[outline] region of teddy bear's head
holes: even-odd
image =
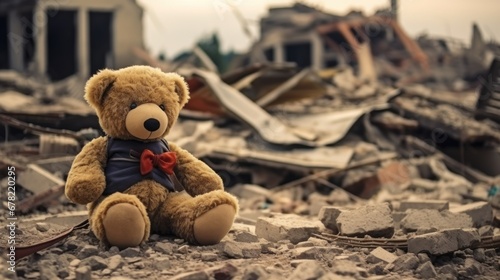
[[[146,66],[133,66],[117,70],[103,69],[88,80],[85,87],[85,99],[96,111],[101,126],[105,133],[112,137],[122,139],[132,139],[146,141],[156,140],[165,136],[176,121],[181,108],[186,104],[189,98],[188,88],[183,78],[175,73],[164,73],[159,69]]]

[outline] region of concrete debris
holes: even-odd
[[[314,233],[319,233],[320,225],[318,222],[306,219],[297,215],[289,214],[284,215],[277,215],[273,217],[262,217],[257,220],[255,231],[257,237],[266,239],[272,242],[276,242],[280,240],[288,240],[294,244],[296,244],[302,241],[306,241]]]
[[[483,226],[490,225],[493,219],[493,209],[490,203],[486,202],[476,202],[452,208],[449,212],[456,213],[463,213],[468,215],[472,218],[473,226],[478,228]]]
[[[350,236],[364,237],[365,235],[369,235],[373,237],[391,237],[394,233],[394,222],[391,215],[391,210],[388,204],[379,204],[377,205],[368,205],[349,211],[344,211],[339,214],[336,220],[337,226],[341,235]]]
[[[425,279],[429,279],[437,277],[438,274],[437,273],[434,266],[433,265],[430,261],[427,261],[419,266],[416,270],[416,273],[420,275],[421,277]]]
[[[239,14],[237,4],[230,8],[240,20],[253,45],[248,53],[225,55],[201,42],[174,61],[159,59],[142,49],[142,24],[134,24],[134,28],[121,28],[141,21],[142,10],[134,1],[114,0],[118,4],[102,12],[84,12],[98,4],[64,3],[58,13],[51,14],[56,7],[37,1],[9,1],[0,1],[0,22],[0,171],[1,186],[11,184],[10,168],[16,167],[16,215],[20,222],[16,232],[16,272],[10,273],[6,253],[1,256],[0,279],[248,279],[471,279],[475,278],[500,279],[499,245],[500,239],[500,122],[500,60],[498,44],[484,39],[478,26],[474,24],[470,46],[455,40],[424,35],[412,40],[399,23],[397,1],[391,1],[391,7],[367,16],[357,10],[341,16],[299,1],[288,7],[274,7],[260,20],[260,38],[253,38],[250,27]],[[122,250],[99,243],[86,225],[75,226],[87,218],[86,206],[76,206],[63,197],[65,178],[75,156],[84,144],[103,134],[94,111],[83,101],[84,81],[103,67],[116,68],[143,63],[182,75],[189,85],[191,98],[166,139],[193,153],[221,176],[226,191],[238,197],[240,209],[233,227],[220,244],[202,247],[156,233],[139,246]],[[67,34],[84,34],[68,41],[70,48],[61,53],[57,50],[59,27],[75,29]],[[24,36],[20,49],[12,52],[11,36],[27,31],[26,23],[47,36]],[[48,14],[47,25],[29,21],[34,11]],[[0,244],[8,244],[9,227],[1,227]],[[123,44],[119,43],[125,29],[131,37]],[[0,223],[9,223],[5,215],[0,217]],[[101,42],[102,49],[96,48],[92,42]],[[6,200],[1,206],[10,208]]]
[[[415,253],[425,252],[434,255],[440,255],[456,251],[462,249],[468,248],[480,242],[480,237],[476,229],[446,229],[438,232],[431,233],[413,236],[408,239],[408,252]]]
[[[377,248],[371,251],[367,258],[367,262],[375,264],[381,262],[390,263],[394,262],[397,258],[397,256],[380,247],[377,247]]]
[[[408,232],[414,232],[418,230],[436,230],[456,228],[469,228],[473,226],[472,220],[469,215],[460,213],[454,213],[447,211],[440,211],[433,209],[424,209],[420,210],[409,210],[405,218],[401,221],[401,225],[402,229]]]
[[[432,200],[421,200],[419,201],[402,201],[400,202],[399,211],[403,212],[409,209],[434,209],[440,211],[445,210],[449,210],[449,203],[448,201]]]

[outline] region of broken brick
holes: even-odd
[[[471,217],[474,227],[479,227],[491,224],[493,217],[493,210],[491,204],[487,202],[476,202],[468,204],[452,208],[449,212],[456,213],[463,213],[468,215]]]
[[[435,255],[441,255],[470,247],[480,241],[480,237],[478,231],[474,229],[448,229],[437,232],[414,236],[408,239],[408,252],[415,253],[424,252]]]
[[[472,227],[472,221],[469,215],[458,213],[452,213],[448,211],[440,211],[433,209],[423,209],[419,210],[408,210],[407,215],[401,222],[401,228],[407,232],[414,232],[418,230],[422,231],[430,229],[434,229],[439,230],[443,229],[460,228],[468,228]]]
[[[399,211],[403,212],[409,209],[434,209],[440,211],[449,209],[449,203],[448,201],[440,200],[417,200],[413,201],[401,201],[400,204]]]
[[[394,222],[391,215],[391,210],[388,204],[384,203],[385,204],[370,205],[366,205],[354,210],[341,212],[337,218],[337,226],[341,235],[363,237],[367,235],[374,237],[391,237],[394,233]]]
[[[257,237],[265,239],[272,242],[276,242],[280,240],[290,240],[294,245],[302,241],[306,241],[314,233],[319,234],[320,225],[319,222],[309,220],[294,214],[285,214],[283,215],[277,215],[273,217],[262,217],[257,220],[255,231]]]

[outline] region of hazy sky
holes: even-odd
[[[245,19],[251,23],[254,36],[258,36],[258,22],[261,17],[267,14],[268,7],[275,6],[289,5],[296,1],[289,0],[142,0],[136,0],[144,8],[145,44],[152,54],[156,55],[163,50],[170,58],[183,50],[191,48],[199,38],[217,31],[221,39],[224,50],[247,51],[250,42],[247,36],[242,32],[242,28],[233,12],[228,7],[227,3],[232,3],[237,7]],[[412,37],[424,32],[433,35],[454,37],[469,43],[473,22],[477,22],[482,30],[485,38],[500,41],[500,0],[399,0],[399,16],[402,26]],[[310,0],[305,2],[321,7],[326,11],[342,15],[352,9],[361,10],[370,15],[376,10],[389,5],[390,0]]]

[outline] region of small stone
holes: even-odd
[[[84,266],[77,268],[75,271],[76,280],[91,280],[91,270],[90,268],[86,266]]]
[[[137,247],[129,247],[119,252],[119,256],[120,255],[125,258],[126,257],[136,257],[140,256],[140,249]]]
[[[366,205],[354,210],[348,211],[344,211],[340,213],[337,219],[337,226],[341,235],[363,237],[367,235],[374,237],[386,237],[390,238],[394,233],[394,222],[392,218],[391,211],[388,203],[382,203],[384,204],[370,205]]]
[[[229,241],[224,244],[223,251],[226,255],[232,258],[243,258],[242,248],[238,244],[234,242]]]
[[[318,279],[323,276],[326,272],[319,262],[315,261],[311,261],[309,262],[305,262],[298,265],[296,269],[294,269],[294,270],[288,279],[294,280],[313,279]]]
[[[141,261],[144,258],[138,257],[128,257],[126,259],[125,257],[125,261],[128,263],[126,264],[133,264]]]
[[[372,251],[371,251],[366,260],[370,263],[376,263],[380,262],[391,263],[395,261],[398,257],[395,255],[380,247],[377,247],[377,248]]]
[[[315,260],[305,259],[297,259],[295,260],[291,260],[290,263],[291,267],[295,268],[299,266],[300,264],[310,262],[315,262]]]
[[[122,267],[124,263],[124,261],[121,255],[113,255],[115,256],[111,256],[108,261],[108,268],[113,271],[117,269]]]
[[[210,276],[204,271],[195,271],[193,272],[188,272],[176,275],[177,276],[169,277],[170,280],[209,280],[210,278]]]
[[[315,237],[310,237],[307,241],[311,242],[315,245],[313,246],[328,246],[329,242],[326,240]]]
[[[315,244],[309,241],[302,241],[304,242],[299,242],[295,247],[295,248],[306,247],[313,247],[314,245]]]
[[[98,255],[98,253],[99,251],[97,246],[89,245],[85,245],[78,253],[78,258],[80,259],[84,259],[89,257]]]
[[[149,241],[151,241],[155,242],[158,241],[160,238],[161,237],[157,234],[152,234],[151,236],[150,234]]]
[[[427,261],[419,266],[416,271],[416,273],[420,275],[422,278],[427,279],[433,278],[437,277],[437,273],[434,267],[430,261]]]
[[[304,248],[297,248],[292,251],[292,256],[297,259],[315,259],[318,254],[319,253],[317,248],[315,247],[308,247]]]
[[[217,259],[217,254],[213,253],[201,253],[201,260],[204,261],[216,261]]]
[[[40,277],[40,273],[38,272],[30,272],[32,273],[25,274],[25,278],[28,279],[39,279]]]
[[[40,275],[40,279],[43,280],[48,280],[57,279],[57,272],[55,269],[55,267],[43,265],[41,263],[39,266]]]
[[[262,217],[257,220],[255,231],[256,235],[260,238],[263,238],[272,242],[277,242],[280,240],[290,240],[293,244],[297,244],[299,242],[307,240],[314,233],[319,234],[320,225],[318,222],[309,220],[294,214],[283,214],[272,217]]]
[[[107,275],[106,276],[111,274],[112,272],[110,269],[106,268],[107,269],[102,270],[101,274],[103,275]]]
[[[478,248],[474,250],[473,256],[476,261],[481,262],[481,263],[486,261],[485,249],[483,248]]]
[[[81,260],[79,259],[73,259],[70,263],[69,265],[72,267],[76,267],[80,264]]]
[[[371,274],[379,275],[383,275],[386,274],[384,269],[386,264],[380,262],[371,267],[368,271]]]
[[[457,275],[457,272],[453,265],[449,264],[447,264],[442,266],[437,269],[439,275],[440,274],[449,274],[454,276]]]
[[[172,265],[170,259],[167,257],[159,257],[161,258],[156,258],[153,263],[154,268],[159,271],[166,270],[170,269]]]
[[[494,235],[494,227],[490,226],[491,225],[487,225],[479,228],[478,231],[481,237],[492,236]]]
[[[185,243],[185,240],[183,239],[174,239],[174,243],[179,245]]]
[[[221,265],[220,265],[209,268],[204,271],[212,278],[217,280],[228,279],[233,279],[238,270],[239,269],[230,263],[226,263]]]
[[[269,274],[262,266],[258,265],[251,265],[244,269],[242,280],[250,280],[265,279],[267,278]]]
[[[435,233],[431,233],[410,237],[408,240],[408,252],[415,253],[426,252],[435,255],[440,255],[452,252],[469,247],[481,241],[477,230],[473,229],[449,229],[447,230],[443,230]]]
[[[482,268],[480,263],[471,258],[467,258],[466,260],[465,258],[464,268],[467,276],[481,275],[483,271],[483,268]]]
[[[392,263],[394,266],[393,271],[398,272],[412,270],[416,269],[419,265],[419,260],[416,256],[415,254],[409,253],[399,257]]]
[[[450,212],[455,213],[459,213],[466,214],[471,217],[474,227],[479,227],[491,224],[493,217],[493,208],[489,202],[483,202],[479,201],[481,202],[476,202],[464,205],[450,209]]]
[[[486,257],[489,258],[495,258],[497,256],[496,251],[496,250],[492,248],[490,249],[485,249],[484,252]]]
[[[41,222],[38,223],[37,222],[35,226],[36,228],[39,232],[47,232],[50,228],[49,224]]]
[[[258,244],[245,244],[242,249],[242,253],[244,258],[256,258],[260,257],[261,251],[261,246]]]
[[[113,246],[111,247],[110,248],[108,252],[111,254],[109,255],[115,255],[119,253],[120,251],[120,250],[117,246]]]
[[[243,231],[235,234],[235,236],[234,240],[238,242],[243,242],[250,243],[259,242],[259,238],[255,235],[252,234],[248,232]]]
[[[70,274],[66,268],[62,268],[57,271],[57,276],[60,278],[65,278],[69,277]]]
[[[421,264],[425,263],[429,261],[431,261],[429,257],[426,253],[418,253],[417,256]]]
[[[174,245],[170,243],[166,242],[158,242],[154,245],[153,249],[156,251],[161,253],[171,255],[174,250]]]
[[[108,267],[105,260],[101,257],[97,256],[91,256],[81,261],[81,262],[79,265],[79,266],[90,267],[92,271],[99,270],[101,270]]]
[[[189,250],[189,246],[187,245],[184,245],[180,246],[177,250],[177,252],[183,254],[187,254],[189,252],[188,248]]]

